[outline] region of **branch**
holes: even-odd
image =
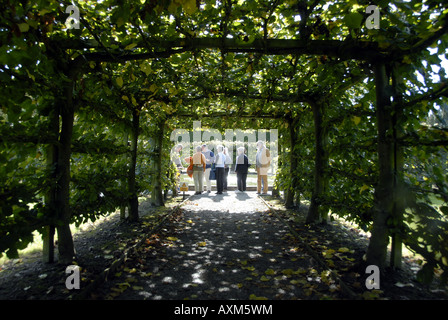
[[[393,54],[393,59],[397,59],[406,55],[410,55],[415,53],[419,53],[420,51],[424,50],[430,46],[435,42],[441,38],[444,34],[448,32],[448,14],[447,14],[441,19],[443,20],[443,24],[441,28],[435,32],[430,36],[429,37],[418,42],[413,46],[409,49],[405,50],[397,51]]]
[[[93,31],[91,27],[87,21],[81,16],[81,20],[84,26],[87,28],[90,33],[100,45],[107,54],[114,60],[115,58],[113,54],[105,47],[101,40]]]
[[[166,40],[150,39],[150,42],[155,48],[167,50],[151,53],[146,53],[125,55],[121,56],[117,55],[117,59],[122,61],[163,57],[168,57],[173,54],[188,51],[195,49],[220,49],[229,52],[236,52],[257,53],[275,55],[299,54],[318,55],[325,55],[339,58],[343,60],[357,59],[358,60],[369,61],[386,58],[386,54],[381,52],[376,42],[365,41],[349,42],[337,40],[307,40],[285,39],[256,39],[249,43],[234,38],[210,37],[204,37],[200,38],[180,38],[173,40]],[[76,40],[68,41],[59,39],[55,39],[53,44],[58,46],[62,49],[84,49],[93,47],[84,40],[74,41]],[[115,61],[104,53],[94,52],[84,54],[98,61]],[[140,41],[136,47],[139,48],[146,48],[145,41]],[[173,48],[182,48],[175,50]]]
[[[258,114],[245,113],[229,112],[231,113],[221,112],[215,112],[206,114],[190,113],[177,112],[173,114],[173,116],[182,117],[187,117],[197,119],[206,117],[207,118],[229,117],[248,118],[252,118],[261,119],[259,118],[268,119],[283,119],[285,116],[282,114],[278,114],[280,115],[275,114],[263,113],[264,114],[256,113]]]
[[[112,56],[112,58],[109,54],[98,52],[91,52],[80,55],[75,59],[83,59],[86,61],[112,62],[123,62],[135,60],[141,60],[157,58],[167,58],[175,54],[184,52],[189,50],[186,48],[182,49],[176,49],[178,50],[173,49],[164,51],[157,52],[130,54],[123,54],[119,56]]]
[[[441,97],[448,97],[448,80],[446,80],[440,84],[442,85],[437,89],[430,91],[426,92],[426,93],[419,96],[419,97],[404,103],[400,106],[404,109],[412,107],[418,107],[418,103],[422,102],[423,101],[433,101]],[[395,106],[394,104],[391,105]]]

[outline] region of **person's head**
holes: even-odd
[[[224,148],[222,145],[218,145],[217,148],[218,152],[222,152]]]
[[[207,149],[208,149],[206,144],[203,144],[202,147],[202,151],[207,151]]]
[[[245,149],[243,148],[245,147],[240,147],[238,148],[237,149],[238,155],[244,154]]]
[[[201,153],[202,149],[202,147],[201,146],[197,146],[196,148],[196,152],[199,153]]]
[[[264,145],[263,141],[259,140],[257,143],[257,147],[258,149],[262,149],[264,146]]]

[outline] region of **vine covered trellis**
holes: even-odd
[[[201,119],[207,125],[224,129],[231,120],[234,128],[279,127],[280,156],[275,188],[285,191],[286,206],[293,207],[305,199],[310,201],[307,223],[325,221],[329,214],[338,214],[372,232],[366,263],[386,267],[388,242],[392,239],[391,266],[400,267],[402,242],[423,256],[426,262],[418,276],[429,280],[437,267],[446,277],[448,266],[447,227],[446,100],[448,93],[445,70],[442,66],[448,42],[448,6],[438,1],[377,1],[379,29],[367,27],[366,1],[237,0],[81,1],[6,1],[0,15],[1,136],[0,249],[11,257],[31,241],[33,231],[38,230],[44,235],[47,259],[52,260],[53,232],[57,230],[60,263],[70,263],[75,253],[69,225],[95,219],[120,207],[128,207],[128,219],[138,221],[138,195],[149,190],[154,205],[164,205],[163,190],[174,187],[174,169],[169,161],[170,133],[177,127],[189,128],[193,119]],[[71,4],[76,10],[71,15],[65,11]]]

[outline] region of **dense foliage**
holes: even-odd
[[[138,219],[137,198],[143,192],[150,192],[155,205],[163,205],[162,191],[174,187],[175,171],[169,159],[170,133],[176,128],[191,128],[193,119],[202,119],[203,125],[223,130],[227,128],[279,128],[280,156],[276,187],[285,191],[288,206],[298,205],[301,200],[310,200],[309,222],[324,221],[330,211],[372,231],[368,262],[384,266],[389,235],[421,254],[427,261],[420,277],[430,279],[434,268],[448,271],[446,127],[446,99],[448,92],[445,70],[442,66],[448,43],[448,7],[440,1],[377,1],[380,29],[368,28],[367,1],[236,0],[78,1],[72,11],[65,11],[73,3],[66,1],[4,1],[0,16],[0,122],[0,208],[0,251],[12,256],[32,240],[32,232],[53,224],[58,231],[61,260],[70,261],[73,254],[70,234],[64,226],[94,219],[124,205],[129,206],[130,220]]]

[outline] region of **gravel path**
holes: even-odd
[[[291,237],[286,226],[269,214],[266,207],[254,192],[240,193],[230,191],[221,195],[213,193],[194,196],[182,206],[184,210],[180,221],[169,222],[161,236],[152,240],[129,260],[117,277],[108,281],[103,289],[102,298],[127,299],[175,300],[192,299],[308,299],[313,298],[313,277],[317,273],[310,258]]]

